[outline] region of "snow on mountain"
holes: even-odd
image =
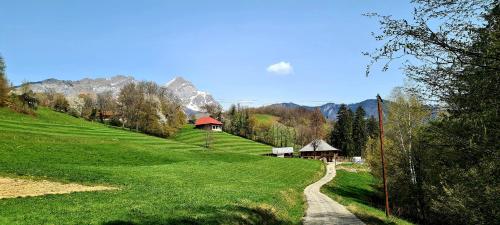
[[[187,108],[194,111],[201,111],[201,107],[206,104],[219,104],[209,93],[197,90],[197,88],[190,82],[181,77],[176,77],[170,81],[163,86],[170,90],[178,96],[181,100],[183,104]]]
[[[111,91],[115,97],[118,95],[122,87],[131,82],[137,83],[140,82],[131,76],[125,76],[119,75],[108,78],[99,78],[95,79],[85,78],[81,80],[74,81],[53,79],[53,78],[37,82],[31,82],[31,87],[34,92],[45,92],[49,90],[52,90],[58,93],[62,93],[69,98],[75,98],[80,94],[84,93],[89,94],[97,94],[107,91]],[[181,77],[176,77],[164,85],[164,87],[172,91],[181,101],[186,108],[186,111],[191,113],[194,111],[199,112],[204,104],[219,104],[211,95],[206,92],[200,91],[190,82]]]

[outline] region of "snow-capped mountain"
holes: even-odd
[[[195,111],[201,111],[201,106],[208,104],[219,104],[209,93],[197,90],[197,88],[190,82],[181,77],[176,77],[164,85],[167,88],[177,95],[181,100],[184,106],[189,109]]]
[[[125,85],[131,82],[137,83],[140,82],[131,76],[118,75],[108,78],[97,78],[95,79],[85,78],[81,80],[74,81],[53,79],[53,78],[37,82],[31,82],[31,89],[35,92],[44,92],[48,90],[52,90],[58,93],[62,93],[70,98],[74,98],[83,93],[88,94],[95,94],[107,91],[111,91],[114,96],[118,96],[121,88]],[[193,111],[199,112],[204,104],[218,104],[211,95],[206,92],[198,91],[194,85],[190,82],[181,77],[176,77],[163,86],[172,91],[182,102],[186,109],[190,114]]]

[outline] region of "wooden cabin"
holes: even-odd
[[[340,152],[340,150],[331,146],[323,140],[319,139],[313,141],[299,150],[300,156],[301,158],[310,159],[320,159],[325,158],[328,162],[332,162],[338,155]]]

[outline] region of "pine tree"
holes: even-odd
[[[364,150],[368,135],[367,134],[367,130],[365,118],[366,114],[364,109],[360,106],[356,110],[353,123],[353,134],[352,138],[353,142],[353,155],[357,156],[361,156],[362,155],[362,151]]]
[[[371,117],[367,120],[366,125],[367,129],[367,133],[368,137],[373,138],[374,138],[378,137],[379,131],[379,127],[377,119],[376,120],[374,116],[369,116]]]
[[[337,121],[333,130],[332,129],[331,141],[330,141],[333,146],[343,151],[345,155],[349,156],[353,156],[353,142],[352,138],[353,120],[353,114],[351,110],[347,108],[346,104],[342,104],[339,109],[337,116]]]

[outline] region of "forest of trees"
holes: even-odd
[[[373,116],[366,119],[366,112],[362,107],[358,107],[354,113],[344,104],[342,104],[339,109],[336,122],[334,124],[329,137],[329,143],[333,146],[343,151],[343,155],[350,157],[355,156],[361,156],[364,152],[370,137],[373,138],[378,135],[378,123]]]
[[[350,157],[363,155],[369,141],[378,137],[378,121],[373,117],[366,118],[366,113],[362,107],[358,107],[354,114],[344,103],[340,108],[338,114],[337,121],[327,121],[319,108],[311,109],[303,107],[292,108],[288,108],[284,106],[274,105],[255,108],[247,108],[237,105],[232,105],[227,112],[224,113],[224,129],[226,132],[278,147],[294,147],[297,149],[302,147],[317,139],[324,139],[333,146],[342,150],[343,155]],[[255,117],[260,114],[275,116],[278,120],[271,123],[259,123]],[[219,111],[213,111],[210,115],[216,116],[222,113]]]
[[[324,138],[329,126],[319,109],[313,110],[309,110],[302,108],[296,108],[292,109],[281,106],[268,106],[256,108],[249,108],[238,105],[233,105],[223,114],[224,120],[224,130],[229,133],[278,147],[293,147],[297,148],[305,145],[315,139],[320,139]],[[262,123],[257,121],[256,116],[260,114],[271,115],[277,117],[279,121],[275,121],[268,123]]]
[[[498,0],[456,0],[452,1],[426,0],[414,0],[416,6],[412,20],[395,18],[373,14],[369,15],[379,18],[382,32],[375,38],[383,42],[383,46],[368,54],[373,60],[371,65],[382,61],[384,70],[398,60],[414,63],[404,63],[404,70],[409,78],[416,83],[408,88],[398,89],[393,92],[385,125],[386,131],[385,141],[386,145],[387,169],[390,202],[393,213],[423,224],[497,224],[500,219],[500,205],[498,201],[500,194],[500,119],[499,115],[500,77],[500,8]],[[375,176],[381,177],[380,157],[376,147],[377,143],[369,141],[366,156]],[[423,105],[433,102],[442,110],[432,119],[428,108]]]

